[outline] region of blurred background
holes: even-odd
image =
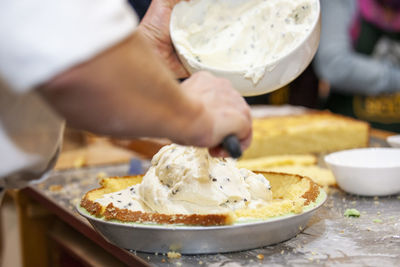
[[[322,14],[322,31],[319,49],[312,63],[300,76],[287,86],[269,94],[245,99],[250,105],[299,106],[316,110],[327,110],[369,122],[372,128],[400,133],[400,0],[321,0]],[[66,129],[63,150],[64,155],[57,164],[60,169],[72,167],[76,168],[93,164],[116,163],[127,162],[134,157],[150,157],[168,140],[157,140],[157,142],[143,140],[137,141],[111,140],[68,128]],[[1,211],[1,220],[3,244],[2,248],[4,257],[2,266],[21,266],[21,254],[20,231],[15,203],[11,196],[6,196]],[[129,0],[141,19],[151,2],[150,0]],[[41,216],[37,209],[35,215]]]

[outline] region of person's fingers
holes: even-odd
[[[247,145],[249,137],[251,133],[251,121],[244,114],[237,110],[236,110],[235,106],[225,105],[221,107],[220,112],[213,114],[214,126],[214,131],[212,145],[216,146],[220,145],[225,137],[229,135],[234,135],[240,140],[244,147]]]
[[[230,157],[230,156],[227,151],[222,148],[222,146],[217,146],[219,147],[214,147],[209,149],[209,152],[211,156],[216,157],[224,157],[222,158]]]
[[[245,100],[237,90],[232,90],[233,87],[230,81],[226,79],[220,78],[217,79],[220,81],[219,88],[215,88],[218,89],[225,90],[225,92],[233,96],[230,99],[234,101],[237,109],[245,114],[248,119],[251,120],[251,114],[250,109],[248,105]]]

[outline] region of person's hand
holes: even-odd
[[[171,41],[169,28],[170,18],[173,6],[181,0],[153,0],[149,8],[141,22],[137,30],[142,32],[155,51],[160,56],[175,75],[176,78],[184,78],[190,75],[189,74],[178,59]]]
[[[210,147],[210,153],[215,156],[228,156],[226,152],[222,149],[220,145],[223,139],[228,135],[233,134],[238,137],[241,143],[242,150],[246,149],[249,145],[251,141],[252,129],[250,109],[241,95],[234,89],[229,81],[225,79],[218,78],[207,72],[197,72],[181,84],[183,88],[193,100],[199,102],[202,106],[200,114],[193,122],[188,132],[188,137],[193,138],[185,142],[202,147]]]

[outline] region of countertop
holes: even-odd
[[[94,231],[87,221],[76,213],[75,207],[79,202],[82,195],[87,191],[98,186],[98,181],[104,176],[113,176],[126,175],[129,168],[128,164],[109,165],[54,171],[44,183],[29,187],[23,191],[35,199],[73,227],[128,265],[133,266],[141,265],[174,266],[258,266],[267,264],[271,266],[334,266],[338,265],[355,266],[398,266],[400,262],[400,196],[395,196],[376,198],[353,196],[345,193],[337,188],[332,188],[329,193],[328,199],[324,206],[316,212],[302,233],[287,241],[275,245],[243,252],[222,254],[208,255],[183,256],[178,259],[170,259],[165,255],[157,255],[125,250],[110,244]],[[355,208],[361,212],[361,216],[357,218],[346,218],[343,214],[347,208]],[[371,146],[387,146],[386,142],[379,138],[371,138]],[[142,160],[143,165],[148,165],[148,161]]]

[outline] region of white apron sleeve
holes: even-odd
[[[64,124],[62,119],[57,116],[32,89],[72,67],[90,59],[126,38],[133,32],[138,22],[136,15],[127,2],[123,0],[1,0],[0,5],[0,160],[0,187],[24,187],[30,180],[40,178],[53,166],[60,147]]]
[[[126,1],[122,0],[2,0],[0,4],[0,72],[5,80],[14,90],[22,91],[49,80],[57,74],[77,64],[87,60],[109,47],[127,37],[134,29],[137,23],[137,17]]]

